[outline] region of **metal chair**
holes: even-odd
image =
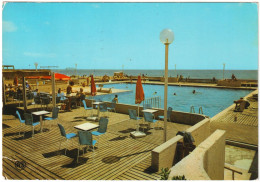
[[[34,127],[40,124],[40,122],[33,122],[33,118],[32,114],[26,113],[24,113],[25,123],[25,125],[28,125],[32,127],[32,138],[34,135]]]
[[[94,108],[90,107],[87,107],[86,102],[87,101],[83,100],[82,101],[84,107],[85,113],[84,111],[85,115],[86,116],[87,116],[87,112],[88,110],[92,110]]]
[[[77,136],[75,133],[70,133],[66,134],[64,127],[60,124],[58,124],[60,131],[62,137],[63,137],[60,142],[59,151],[61,147],[61,143],[64,138],[67,140],[65,141],[67,141]],[[65,154],[66,156],[66,152],[67,148],[65,148]],[[71,140],[72,142],[74,141],[72,140]]]
[[[56,125],[57,123],[58,118],[59,108],[58,107],[54,107],[52,111],[52,117],[43,118],[45,119],[43,120],[54,121],[56,120]]]
[[[98,140],[96,141],[100,141],[99,140],[99,136],[105,134],[107,130],[108,120],[107,118],[101,117],[99,121],[99,127],[97,131],[93,131],[92,134],[96,136],[98,136]],[[98,148],[99,146],[99,142],[98,143]]]
[[[149,122],[149,129],[150,127],[150,123],[155,123],[159,120],[155,120],[153,114],[148,112],[144,112],[144,120],[148,122]]]
[[[127,110],[129,111],[129,114],[130,120],[134,120],[137,121],[143,119],[139,117],[137,117],[137,111],[132,109]],[[136,124],[136,127],[138,127],[138,121]]]
[[[92,133],[88,131],[78,131],[79,143],[78,153],[77,158],[77,163],[78,161],[78,160],[80,148],[81,145],[85,145],[89,146],[87,147],[92,146],[92,151],[93,151],[92,155],[93,161],[94,159],[94,154],[95,152],[94,147],[97,142],[96,140],[93,140]],[[83,150],[83,156],[84,154],[84,148]],[[88,151],[88,148],[87,149]]]
[[[25,125],[25,120],[22,120],[20,114],[18,110],[17,109],[16,113],[19,119],[20,123],[20,127],[19,136],[20,134],[21,128],[24,123]]]
[[[101,103],[99,106],[99,112],[103,113],[108,112],[107,105],[106,103]]]
[[[42,105],[42,102],[40,96],[36,96],[34,98],[34,102],[35,104],[34,104],[36,108],[36,104],[38,105]]]
[[[172,107],[168,107],[167,114],[167,120],[170,121],[170,119],[172,111]],[[160,116],[157,117],[161,120],[164,120],[164,115],[162,115]]]
[[[42,101],[41,105],[45,105],[47,110],[48,107],[48,104],[50,104],[50,97],[48,96],[46,97],[42,97]]]
[[[116,105],[116,101],[114,99],[111,104],[111,107],[107,107],[107,110],[112,112],[113,109],[115,113],[116,111],[115,107]]]

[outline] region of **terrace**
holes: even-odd
[[[36,127],[34,138],[31,137],[32,133],[30,127],[24,127],[20,128],[19,120],[12,114],[3,114],[3,176],[7,179],[63,179],[114,180],[156,180],[160,179],[160,169],[163,167],[169,167],[178,174],[183,172],[181,167],[188,161],[188,163],[200,155],[199,147],[216,129],[221,129],[226,130],[226,144],[221,145],[226,152],[224,160],[226,169],[221,169],[225,179],[253,179],[257,174],[258,163],[257,162],[257,144],[258,138],[257,131],[258,123],[257,125],[258,104],[257,100],[250,99],[256,91],[247,96],[251,104],[250,108],[241,113],[233,113],[234,104],[222,112],[211,119],[206,119],[202,115],[173,111],[171,119],[174,122],[168,122],[167,133],[167,144],[163,140],[163,121],[159,121],[159,129],[146,130],[147,137],[133,139],[129,134],[136,129],[136,121],[130,120],[127,113],[128,109],[136,109],[136,106],[123,104],[117,104],[117,113],[105,113],[109,117],[108,132],[104,135],[100,136],[99,141],[99,146],[95,148],[95,154],[93,158],[91,149],[83,154],[81,149],[79,163],[76,162],[78,143],[78,138],[74,138],[74,142],[62,143],[60,151],[59,146],[61,137],[59,129],[55,123],[50,127],[47,120],[42,133],[39,132],[39,126]],[[71,132],[78,133],[74,126],[87,122],[98,123],[93,121],[87,121],[84,115],[84,107],[79,107],[70,112],[60,111],[58,123],[60,123],[64,126],[67,133]],[[173,162],[175,156],[177,152],[177,143],[183,141],[182,136],[176,136],[177,131],[190,131],[195,139],[196,151],[178,163]],[[186,170],[186,177],[189,179],[197,179],[195,173],[188,174]],[[27,111],[32,111],[36,108],[30,104]],[[25,167],[16,164],[23,161],[27,164]],[[247,162],[238,165],[234,165],[238,160]],[[197,168],[200,163],[196,162],[191,169]],[[219,157],[214,157],[213,160],[218,160],[222,154],[215,154]],[[251,144],[246,146],[241,146],[241,142]],[[232,169],[239,172],[232,176]],[[157,114],[161,115],[164,111],[160,109]],[[66,145],[68,150],[65,156],[64,149]],[[23,111],[23,107],[19,107],[20,111]],[[234,116],[238,118],[234,122]],[[239,142],[235,145],[234,140]],[[98,111],[94,109],[94,114]],[[89,99],[86,103],[90,104]],[[21,135],[18,134],[21,129]],[[158,167],[156,171],[154,167]]]
[[[7,179],[70,179],[107,180],[118,180],[122,179],[141,180],[155,180],[160,179],[160,174],[150,171],[151,163],[151,151],[156,147],[163,143],[163,129],[152,129],[146,132],[147,136],[142,138],[134,139],[128,134],[136,129],[136,122],[129,119],[129,115],[117,113],[109,113],[109,121],[107,133],[99,138],[99,146],[95,151],[94,160],[92,157],[92,151],[86,152],[84,156],[80,153],[79,163],[76,162],[78,143],[78,138],[75,138],[74,142],[68,142],[68,150],[66,155],[64,155],[64,148],[67,143],[62,143],[60,152],[59,149],[59,143],[61,138],[60,131],[55,123],[49,130],[48,121],[45,128],[41,134],[37,126],[33,139],[31,136],[31,127],[22,127],[22,131],[25,131],[25,136],[23,139],[23,132],[19,137],[20,125],[19,120],[12,115],[3,115],[3,176]],[[63,112],[59,113],[59,121],[65,128],[66,132],[71,132],[78,133],[74,126],[87,122],[83,115],[84,109],[82,107],[68,112]],[[174,137],[178,131],[183,131],[191,126],[175,123],[169,123],[167,132],[169,138]],[[13,160],[26,161],[26,167],[22,170],[17,169]],[[162,120],[158,126],[163,126]]]

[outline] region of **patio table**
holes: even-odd
[[[92,120],[97,120],[99,117],[100,112],[99,109],[100,109],[99,105],[103,103],[104,102],[93,102],[93,105],[97,105],[98,106],[97,110],[97,117],[93,117],[93,116],[87,118],[87,119]]]
[[[37,112],[32,112],[33,116],[34,115],[40,116],[40,125],[41,129],[40,129],[42,133],[42,124],[43,120],[42,122],[42,116],[48,114],[50,114],[50,112],[46,111],[35,111]]]
[[[74,126],[74,128],[85,131],[88,131],[99,127],[99,125],[91,123],[85,123],[83,124],[82,124]]]

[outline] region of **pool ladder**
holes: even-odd
[[[195,113],[195,109],[194,106],[191,106],[190,109],[190,113]],[[199,107],[199,114],[203,114],[203,110],[202,107]]]
[[[195,113],[195,111],[194,106],[191,106],[190,109],[190,113]]]
[[[199,114],[203,114],[203,110],[201,106],[199,109]]]

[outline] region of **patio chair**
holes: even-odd
[[[101,103],[99,106],[99,112],[103,113],[108,112],[107,108],[107,104],[105,103]]]
[[[77,98],[74,96],[72,96],[70,97],[71,101],[70,99],[71,107],[72,108],[76,109],[77,107]]]
[[[20,114],[18,110],[17,109],[16,113],[19,119],[20,123],[20,129],[19,134],[20,136],[20,132],[23,124],[25,124],[25,120],[22,120]]]
[[[44,120],[53,121],[57,120],[56,121],[56,125],[57,123],[58,118],[59,108],[58,107],[54,107],[52,110],[52,117],[48,117],[44,118]]]
[[[116,105],[116,101],[114,99],[111,104],[111,107],[107,107],[107,110],[112,112],[113,109],[115,113],[116,111],[115,107]]]
[[[101,117],[99,121],[99,127],[97,131],[93,131],[92,133],[94,136],[98,136],[97,142],[98,140],[99,141],[99,137],[101,135],[105,134],[107,130],[108,120],[107,118]],[[100,142],[98,142],[98,146],[99,148],[99,143]]]
[[[149,130],[150,128],[150,123],[157,123],[155,122],[159,121],[154,119],[154,115],[153,114],[148,112],[144,112],[143,115],[144,113],[144,120],[147,122],[149,122]]]
[[[40,124],[40,122],[33,122],[33,118],[32,114],[26,113],[24,113],[25,123],[25,125],[28,125],[32,127],[32,138],[34,135],[34,127]]]
[[[92,146],[92,151],[93,151],[92,155],[93,161],[94,159],[94,151],[95,153],[94,147],[97,142],[96,140],[93,140],[92,133],[88,131],[78,131],[79,143],[78,153],[77,158],[77,163],[78,161],[78,160],[80,148],[81,145],[85,145],[89,146],[87,147]],[[83,156],[84,154],[84,148],[83,150]],[[88,151],[88,148],[87,149]]]
[[[86,116],[87,116],[87,112],[88,110],[92,110],[94,108],[90,107],[87,107],[86,102],[87,101],[83,100],[82,101],[84,107],[85,113],[84,111],[85,115]]]
[[[170,121],[170,119],[172,111],[172,107],[168,107],[167,114],[167,120]],[[164,120],[164,115],[160,115],[162,116],[158,116],[160,120]]]
[[[48,106],[50,103],[50,97],[48,96],[46,97],[42,97],[42,101],[41,105],[45,105],[46,108],[45,108],[47,111]]]
[[[34,104],[35,108],[37,103],[37,105],[42,105],[41,99],[40,96],[35,96],[34,99]]]
[[[61,147],[61,143],[64,138],[65,138],[67,142],[69,140],[72,139],[77,136],[75,133],[70,133],[66,134],[64,127],[60,124],[58,124],[62,138],[60,142],[59,151]],[[65,154],[66,156],[66,152],[67,148],[65,148]],[[71,140],[72,142],[74,141],[72,140]]]
[[[143,119],[139,117],[137,117],[137,111],[132,109],[127,110],[129,111],[129,114],[130,120],[134,120],[137,121]],[[136,124],[136,127],[138,127],[138,121]]]
[[[83,99],[85,102],[85,96],[86,95],[82,94],[80,96],[80,108],[82,105],[81,106]]]

